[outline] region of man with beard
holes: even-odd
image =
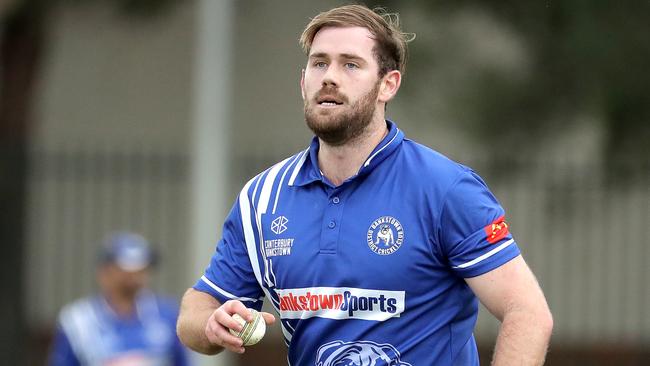
[[[154,261],[154,254],[143,236],[128,232],[118,232],[108,237],[103,247],[97,271],[97,280],[100,290],[98,295],[80,299],[66,306],[61,312],[57,329],[48,364],[53,366],[114,365],[127,366],[158,365],[183,366],[188,365],[188,353],[174,332],[178,309],[176,301],[156,295],[147,288],[151,268]]]
[[[265,296],[280,316],[282,332],[287,346],[290,365],[324,364],[318,352],[354,357],[356,364],[363,366],[397,364],[426,365],[479,365],[473,330],[477,316],[479,299],[502,323],[494,355],[494,365],[542,365],[552,329],[552,318],[540,287],[525,263],[505,221],[504,210],[482,180],[472,170],[404,137],[395,123],[385,119],[386,106],[399,90],[406,59],[406,35],[399,29],[396,15],[377,13],[363,6],[354,5],[336,8],[318,15],[306,26],[300,42],[308,57],[300,82],[307,125],[316,135],[307,149],[279,163],[250,180],[242,190],[225,223],[222,238],[203,277],[184,296],[176,330],[184,344],[202,353],[214,354],[226,349],[239,353],[245,352],[240,339],[231,335],[227,329],[242,329],[232,316],[238,314],[251,321],[250,308],[260,309]],[[390,230],[394,238],[384,246],[375,244]],[[269,325],[276,320],[272,314],[262,313]]]

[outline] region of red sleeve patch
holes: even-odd
[[[509,234],[508,225],[505,220],[505,216],[501,216],[492,223],[484,228],[487,237],[487,241],[492,244],[494,244],[498,242]]]

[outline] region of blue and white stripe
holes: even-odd
[[[279,314],[279,298],[275,290],[275,276],[273,272],[273,266],[272,259],[266,257],[263,248],[264,240],[262,226],[262,215],[266,214],[269,210],[272,196],[273,199],[272,213],[275,213],[282,189],[292,185],[305,161],[308,154],[308,149],[278,163],[249,181],[243,188],[239,196],[239,205],[245,241],[250,262],[257,281],[274,308]],[[286,344],[290,343],[295,329],[287,322],[281,321],[281,328]],[[287,184],[285,179],[291,170],[291,174]]]

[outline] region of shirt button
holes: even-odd
[[[334,204],[338,204],[340,201],[339,197],[333,197],[332,201]]]
[[[331,229],[333,229],[336,225],[335,221],[333,220],[329,222],[328,227]]]

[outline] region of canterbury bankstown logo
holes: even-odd
[[[278,235],[282,233],[286,230],[287,230],[287,224],[289,220],[284,216],[280,216],[272,221],[271,226],[271,228],[272,232]]]
[[[389,344],[380,344],[369,341],[346,342],[340,341],[334,341],[323,345],[317,350],[316,366],[341,366],[345,365],[366,366],[411,366],[411,364],[400,361],[400,352],[393,346]]]
[[[405,291],[392,291],[339,287],[314,287],[312,288],[286,289],[276,289],[280,301],[279,310],[282,319],[304,319],[314,317],[334,319],[361,319],[379,321],[383,321],[393,317],[399,317],[405,307]]]
[[[370,226],[367,232],[367,242],[370,249],[374,252],[380,255],[390,255],[397,251],[402,245],[404,238],[404,232],[401,223],[396,219],[390,216],[384,216],[375,220]]]

